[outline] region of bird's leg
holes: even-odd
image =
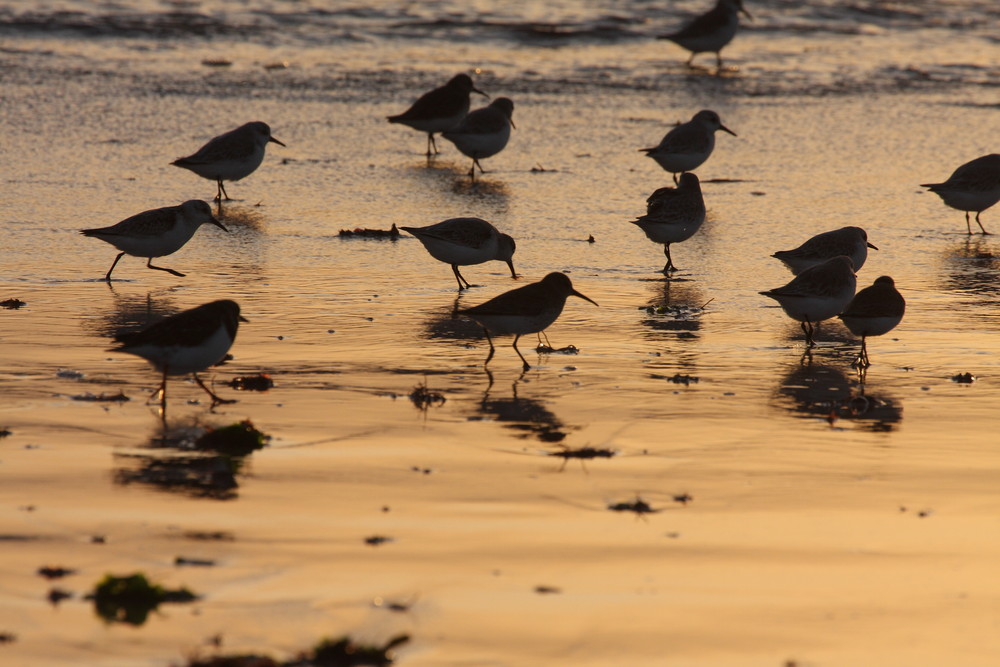
[[[980,227],[984,235],[989,235],[989,232],[987,232],[981,223],[980,218],[981,211],[979,211],[976,215],[975,219],[977,223]]]
[[[696,54],[693,51],[686,62],[686,65],[691,68],[693,68],[693,60]]]
[[[673,265],[670,253],[670,244],[664,244],[664,253],[667,261],[661,273],[667,274],[678,269]]]
[[[490,346],[490,350],[488,355],[484,363],[484,369],[493,357],[495,352],[495,348],[491,338],[488,329],[484,328],[484,332],[486,336],[488,342]]]
[[[436,148],[436,144],[432,132],[428,132],[428,140],[426,153],[426,157],[429,159],[438,152]],[[433,153],[432,150],[432,145],[433,147]]]
[[[175,270],[163,267],[155,266],[151,264],[152,257],[148,258],[147,267],[151,269],[165,271],[179,277],[185,277],[185,274],[179,272]]]
[[[167,373],[167,369],[164,368],[161,384],[157,392],[155,392],[153,396],[160,395],[160,416],[165,422],[166,418],[166,393]]]
[[[965,217],[967,224],[967,231],[968,235],[972,236],[970,221],[969,213],[967,210],[965,213]]]
[[[807,348],[811,348],[815,345],[813,338],[813,329],[812,324],[807,320],[801,321],[801,327],[804,332],[806,339],[807,344]]]
[[[473,158],[473,168],[478,167],[481,175],[486,173],[479,162],[478,163],[478,158]]]
[[[717,51],[716,53],[717,59],[717,73],[721,73],[721,72],[723,68],[721,56],[721,51]]]
[[[219,198],[220,202],[223,197],[224,197],[226,201],[231,201],[229,196],[224,187],[222,178],[218,179],[219,194]]]
[[[672,174],[674,184],[679,186],[679,179],[678,172],[677,174],[676,172]]]
[[[111,281],[111,276],[112,272],[120,259],[127,253],[121,252],[116,258],[113,263],[106,275],[105,279],[109,284]]]
[[[472,286],[459,272],[458,265],[452,264],[452,268],[455,276],[458,282],[460,292]]]
[[[475,182],[475,169],[476,163],[475,159],[473,159],[473,163],[471,168],[469,174],[471,181],[473,185]]]
[[[863,368],[866,369],[871,366],[867,351],[866,342],[866,337],[862,335],[862,343],[860,359],[860,363]]]
[[[211,409],[218,405],[236,403],[237,401],[233,399],[223,399],[210,390],[198,376],[196,372],[192,374],[196,382],[202,389],[208,393],[212,400]]]
[[[531,368],[519,350],[517,344],[520,334],[516,334],[512,346],[515,350],[521,359],[523,363],[523,370],[526,371]]]

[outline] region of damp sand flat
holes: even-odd
[[[827,77],[847,57],[818,47],[860,38],[753,34],[730,48],[743,71],[720,78],[687,73],[652,43],[561,48],[530,74],[517,48],[488,43],[482,88],[515,99],[517,131],[476,189],[463,182],[467,163],[448,143],[430,168],[421,156],[423,136],[383,122],[411,101],[418,81],[387,52],[371,63],[371,46],[337,44],[346,65],[307,49],[296,70],[263,70],[265,45],[226,50],[237,66],[221,74],[200,64],[213,48],[148,53],[127,42],[23,38],[4,58],[10,132],[2,161],[7,197],[0,298],[22,298],[27,306],[0,312],[0,440],[1,630],[17,637],[0,650],[10,664],[175,665],[220,634],[224,653],[259,652],[286,659],[325,636],[348,634],[377,643],[407,632],[398,664],[608,665],[945,664],[992,665],[997,653],[996,422],[997,242],[965,234],[964,219],[916,184],[944,179],[956,165],[990,151],[1000,125],[978,71],[990,61],[972,48],[966,79],[896,88],[879,76],[860,76],[837,95]],[[272,437],[269,446],[244,458],[227,495],[141,473],[179,456],[156,445],[163,428],[147,398],[158,380],[140,359],[107,352],[113,332],[218,298],[239,300],[245,316],[229,363],[210,373],[218,392],[240,402],[209,412],[200,388],[171,380],[168,425],[221,427],[247,418]],[[865,227],[874,245],[858,286],[891,274],[909,304],[901,326],[869,344],[873,365],[862,393],[850,364],[858,345],[839,323],[825,323],[812,358],[804,357],[801,330],[756,292],[786,283],[790,275],[770,253],[845,224]],[[101,280],[115,250],[74,230],[113,223],[141,210],[211,195],[215,185],[167,165],[216,134],[251,119],[266,120],[288,148],[271,146],[259,172],[226,188],[235,198],[224,220],[233,233],[203,228],[183,250],[158,262],[189,274],[179,280],[124,257],[111,289]],[[629,223],[668,176],[637,152],[700,108],[714,108],[740,137],[719,136],[715,155],[700,169],[710,218],[696,237],[672,248],[679,280],[662,280],[662,252]],[[481,367],[488,348],[478,328],[450,313],[558,269],[601,307],[573,299],[548,334],[554,348],[575,345],[580,353],[536,355],[534,335],[520,345],[534,369],[522,375],[509,338],[498,338],[491,378]],[[457,297],[450,268],[431,259],[416,240],[341,239],[338,230],[427,224],[459,215],[480,215],[518,239],[516,283],[497,262],[462,271],[477,287]],[[165,605],[140,628],[104,624],[81,598],[106,573],[135,573],[205,596],[193,605]],[[452,72],[469,58],[423,42],[405,47]],[[236,391],[223,383],[263,371],[276,381],[267,393]],[[890,40],[904,62],[921,54],[910,32]],[[50,583],[33,573],[42,565],[70,566],[78,573]],[[584,75],[618,57],[622,82]],[[420,409],[408,396],[420,385],[444,399]],[[44,597],[54,585],[77,595],[54,608]],[[585,446],[614,453],[611,458],[564,458]],[[805,74],[800,89],[784,89],[782,68]],[[785,48],[800,64],[751,57]],[[175,566],[177,556],[214,561],[213,567]],[[641,499],[652,512],[610,511]],[[80,400],[124,392],[128,402]]]

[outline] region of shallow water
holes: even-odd
[[[0,653],[10,664],[175,665],[220,634],[224,653],[256,651],[287,659],[323,637],[347,634],[377,643],[406,631],[400,665],[579,665],[994,664],[997,651],[997,410],[998,241],[965,234],[963,217],[916,184],[943,180],[962,162],[998,150],[996,6],[987,2],[750,4],[755,20],[723,53],[733,70],[719,76],[683,68],[686,52],[652,38],[703,5],[682,2],[668,13],[647,3],[567,2],[552,5],[433,3],[326,7],[326,3],[12,3],[0,12],[5,148],[0,158],[5,197],[0,297],[28,303],[0,317],[0,459],[1,631],[17,636]],[[210,410],[196,384],[176,379],[169,384],[168,427],[222,426],[248,418],[273,440],[243,461],[227,494],[205,486],[206,468],[179,467],[148,397],[158,380],[141,360],[107,351],[114,333],[217,298],[235,298],[245,314],[230,362],[211,373],[219,393],[240,402]],[[809,359],[798,326],[757,292],[784,284],[791,276],[770,253],[845,224],[862,226],[879,249],[859,273],[859,287],[891,274],[909,305],[900,327],[868,344],[874,364],[862,389],[851,366],[858,344],[839,323],[827,322]],[[75,230],[111,224],[136,212],[213,194],[215,185],[168,165],[217,134],[253,118],[267,121],[287,148],[273,145],[257,173],[229,186],[228,235],[209,227],[161,264],[189,274],[179,279],[124,257],[110,288],[102,279],[116,251]],[[698,235],[672,249],[680,274],[665,282],[662,251],[628,223],[669,176],[637,151],[701,108],[714,108],[739,136],[719,135],[715,153],[699,170],[710,218]],[[427,165],[422,134],[383,121],[456,71],[472,71],[481,89],[514,99],[517,131],[477,187],[466,184],[467,161],[443,140],[441,157]],[[477,327],[450,314],[554,270],[563,270],[600,308],[573,298],[548,334],[553,347],[577,346],[579,354],[536,355],[534,335],[520,342],[533,369],[524,374],[507,338],[500,338],[489,375],[481,368],[488,348]],[[451,271],[405,234],[396,241],[340,238],[340,229],[423,225],[466,214],[484,217],[518,240],[516,283],[499,262],[464,269],[476,288],[458,296]],[[165,605],[140,628],[104,624],[82,598],[104,574],[136,572],[204,595],[195,605]],[[222,384],[261,371],[275,379],[269,392],[239,392]],[[78,574],[49,584],[33,573],[44,564],[75,568]],[[445,399],[422,410],[407,396],[420,384]],[[611,450],[615,457],[580,460],[556,456],[583,447]],[[639,498],[658,511],[640,515],[607,509]],[[76,594],[56,608],[44,599],[52,585]],[[215,560],[215,567],[175,567],[176,556]],[[128,402],[80,400],[122,391]]]

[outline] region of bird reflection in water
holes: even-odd
[[[123,485],[139,484],[160,490],[196,497],[225,500],[237,497],[238,482],[237,477],[244,473],[248,456],[253,451],[266,445],[270,438],[257,430],[247,421],[222,427],[211,428],[194,419],[177,422],[170,426],[162,424],[142,447],[140,452],[116,453],[115,458],[123,464],[114,470],[114,482]]]
[[[550,443],[559,443],[567,437],[566,427],[556,415],[548,409],[542,400],[518,397],[518,384],[522,381],[524,374],[512,383],[511,398],[491,398],[490,394],[493,387],[493,374],[487,369],[489,383],[476,410],[484,418],[499,422],[506,428],[515,432],[515,437],[522,438],[534,437],[543,442]]]
[[[84,326],[98,336],[112,338],[117,335],[138,331],[181,310],[169,296],[175,289],[167,288],[161,290],[131,293],[120,291],[110,282],[109,287],[113,301],[111,308],[91,319],[84,320]]]
[[[996,279],[1000,271],[1000,257],[993,252],[992,243],[981,236],[967,238],[950,248],[945,258],[944,284],[943,288],[948,291],[958,291],[984,298],[976,300],[978,304],[985,302],[994,306],[1000,296],[1000,282]]]
[[[672,332],[680,340],[697,338],[696,334],[701,328],[701,316],[712,299],[706,299],[698,287],[675,280],[659,280],[649,282],[656,287],[647,304],[639,307],[648,316],[642,323],[654,331],[647,333],[647,337],[661,338],[660,332]]]
[[[891,431],[902,418],[902,408],[898,400],[883,394],[871,393],[865,384],[848,378],[841,366],[830,363],[814,362],[812,354],[807,353],[782,378],[775,392],[777,406],[802,416],[825,419],[832,427],[839,420],[849,420],[857,423],[872,431]]]

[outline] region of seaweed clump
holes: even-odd
[[[128,576],[120,577],[109,574],[98,584],[92,596],[96,614],[109,623],[116,622],[139,626],[144,624],[150,612],[156,610],[160,604],[190,602],[196,600],[197,596],[186,588],[169,590],[159,585],[153,584],[140,572]]]

